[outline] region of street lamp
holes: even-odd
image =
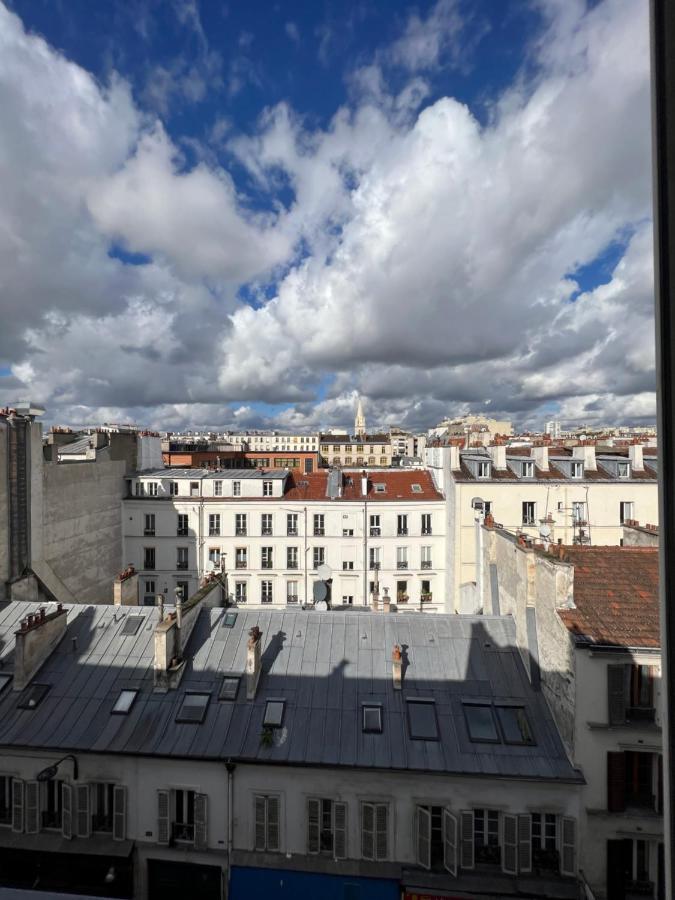
[[[40,782],[44,782],[52,780],[57,774],[60,764],[67,760],[73,761],[73,779],[74,781],[78,780],[78,764],[76,759],[72,754],[68,754],[56,762],[40,771],[36,776],[36,780]]]

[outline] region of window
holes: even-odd
[[[232,483],[232,487],[233,491],[232,492],[234,497],[238,497],[241,496],[241,481],[235,479]]]
[[[371,515],[369,520],[370,524],[370,536],[381,536],[380,515]]]
[[[421,546],[421,569],[432,569],[432,564],[431,555],[432,547],[430,546]]]
[[[347,846],[346,821],[347,815],[346,804],[329,799],[309,798],[308,803],[308,854],[315,854],[323,853],[338,859],[346,858]]]
[[[408,547],[397,547],[396,551],[397,557],[397,569],[408,569]]]
[[[343,536],[353,536],[354,534],[354,529],[352,528],[343,528],[342,532]]]
[[[188,547],[177,547],[177,557],[176,568],[180,570],[188,570]]]
[[[378,482],[374,483],[374,489],[376,493],[385,493],[386,491],[386,484],[384,483],[376,483]],[[372,460],[374,465],[375,460],[373,456]]]
[[[422,493],[422,489],[421,485],[417,483],[413,483],[411,486],[411,491],[414,493]]]
[[[188,536],[188,514],[177,514],[177,536]]]
[[[149,570],[155,570],[155,547],[145,547],[144,550],[144,569]]]
[[[135,689],[122,689],[112,709],[112,713],[126,715],[130,710],[134,703],[139,692]]]
[[[397,535],[404,536],[408,534],[408,516],[404,514],[399,514],[397,517]]]
[[[421,584],[420,598],[422,602],[431,602],[432,598],[431,585],[431,581],[422,579]]]
[[[223,492],[223,484],[222,480],[214,480],[214,496],[222,496]]]
[[[380,562],[380,548],[369,547],[369,568],[372,569],[379,568]]]
[[[287,569],[298,569],[298,548],[294,546],[290,546],[286,548],[287,552],[287,561],[286,565]]]
[[[236,700],[240,682],[240,676],[224,676],[221,686],[218,699],[232,701]]]
[[[586,516],[585,511],[586,505],[584,501],[572,501],[572,514],[573,522],[577,524],[581,523],[586,521]]]
[[[369,456],[368,459],[368,465],[373,466],[375,465],[375,460],[376,460],[375,456]]]
[[[201,724],[204,720],[211,697],[210,693],[187,692],[184,696],[181,706],[175,720],[178,723],[194,723]]]
[[[266,701],[265,710],[263,720],[263,726],[271,728],[279,728],[282,726],[285,706],[285,700],[270,700]]]
[[[292,580],[287,582],[287,592],[286,599],[287,603],[292,604],[297,603],[299,598],[298,591],[298,581]]]
[[[144,519],[144,536],[155,536],[155,514],[145,514]]]
[[[247,602],[247,582],[243,581],[235,581],[235,602],[238,604]]]
[[[113,829],[114,807],[114,793],[115,785],[111,783],[95,783],[91,785],[90,803],[91,801],[91,830],[94,832],[107,832],[112,833]]]
[[[0,824],[7,825],[12,823],[12,777],[4,775],[0,777]]]
[[[149,496],[158,496],[158,482],[147,482],[147,492]]]
[[[220,565],[221,551],[219,547],[210,547],[208,553],[209,561],[213,563],[215,567],[219,567]]]
[[[235,548],[235,569],[242,569],[247,568],[247,548],[243,547]]]
[[[179,492],[179,486],[177,481],[169,481],[169,490],[170,496],[177,496]]]
[[[531,526],[535,524],[535,502],[531,501],[522,501],[522,524],[525,525]]]
[[[388,856],[388,805],[384,803],[361,803],[361,814],[362,858],[369,860],[386,860]]]
[[[320,566],[324,564],[325,560],[325,548],[321,547],[313,547],[313,569],[316,569]]]
[[[478,742],[500,742],[494,717],[491,705],[487,704],[481,705],[463,703],[463,709],[469,735],[471,741]]]
[[[268,514],[262,514],[261,519],[261,534],[264,536],[268,536],[272,535],[273,531],[272,520],[272,514],[266,513]]]
[[[209,514],[209,536],[220,536],[221,530],[221,519],[220,514]]]
[[[273,482],[269,480],[263,480],[263,496],[273,496]]]
[[[235,515],[235,534],[238,536],[245,536],[247,533],[247,515],[241,513]]]
[[[386,456],[384,457],[380,457],[380,465],[383,466],[387,464],[387,458]]]
[[[621,501],[620,504],[620,517],[620,524],[624,524],[626,521],[634,519],[633,502],[627,501]]]
[[[287,536],[298,536],[298,514],[294,513],[287,513]]]
[[[138,615],[130,615],[126,617],[120,633],[123,636],[135,636],[139,630],[144,620],[144,616]]]
[[[476,474],[477,478],[482,478],[486,479],[490,477],[490,462],[478,462],[476,469]]]
[[[617,465],[617,477],[621,479],[626,479],[630,477],[630,464],[627,462],[619,462]]]
[[[558,872],[559,870],[558,837],[557,815],[549,813],[531,813],[531,820],[532,864],[534,868]]]
[[[155,605],[155,580],[144,580],[144,595],[143,599],[144,605]]]
[[[356,448],[356,452],[359,453],[363,453],[364,451],[364,445],[357,445]]]
[[[534,476],[534,462],[530,461],[523,461],[521,464],[521,477],[525,477],[530,478]]]
[[[575,479],[579,479],[583,478],[583,463],[578,461],[572,461],[570,470],[571,478]]]
[[[325,536],[325,516],[322,514],[314,514],[313,519],[313,534],[316,536]]]
[[[261,603],[267,604],[273,602],[273,594],[272,581],[268,580],[263,580],[261,583]]]
[[[353,570],[354,568],[354,561],[352,560],[343,560],[342,565],[342,569],[345,570]]]
[[[396,603],[407,603],[409,598],[408,591],[408,582],[404,580],[398,580],[396,583]]]
[[[237,611],[229,611],[224,614],[222,621],[221,627],[226,628],[233,628],[236,623],[238,615]]]
[[[364,461],[364,458],[361,456],[357,456],[356,460],[356,464],[359,465],[363,465]]]
[[[382,706],[373,704],[364,704],[362,708],[363,719],[362,726],[363,733],[382,733]]]
[[[407,700],[407,707],[409,731],[411,739],[416,740],[438,740],[438,728],[435,709],[435,704],[433,700]]]
[[[345,464],[347,465],[351,465],[353,461],[353,460],[352,456],[346,456],[345,459]]]
[[[453,875],[457,875],[458,829],[457,818],[444,806],[428,805],[430,806],[417,806],[415,812],[415,836],[417,864],[427,869],[437,869],[444,868]],[[468,846],[473,852],[473,834],[468,837]]]
[[[63,784],[62,780],[53,779],[40,783],[41,799],[41,815],[42,827],[46,829],[61,829],[62,825],[62,799],[63,793],[62,788]]]
[[[607,752],[608,810],[612,812],[623,811],[628,808],[645,809],[652,811],[662,808],[662,757],[658,754],[635,751]]]
[[[278,852],[280,848],[280,798],[275,795],[254,795],[254,817],[255,825],[254,850],[259,851]]]
[[[499,844],[499,811],[490,809],[475,809],[473,813],[474,823],[474,859],[476,863],[501,864],[501,848]]]
[[[432,529],[431,514],[422,514],[421,519],[421,533],[424,535],[428,535],[432,534]]]
[[[495,705],[497,716],[504,742],[508,744],[524,744],[531,745],[535,743],[532,734],[528,719],[524,708],[519,706],[509,706]]]
[[[145,487],[143,483],[137,481],[135,485],[135,492],[136,496],[144,496],[145,494]]]
[[[199,496],[199,482],[191,481],[190,484],[190,496]]]
[[[172,835],[174,841],[181,842],[193,842],[195,835],[195,792],[191,790],[172,790],[174,812],[172,824]]]
[[[261,548],[261,568],[265,569],[269,569],[273,568],[273,547],[266,546]]]

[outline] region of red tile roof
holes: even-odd
[[[367,502],[418,501],[443,501],[443,495],[437,489],[429,472],[422,470],[403,470],[399,471],[385,470],[370,470],[368,474]],[[313,501],[328,501],[326,490],[328,475],[327,470],[308,474],[293,473],[287,483],[287,489],[284,495],[284,500]],[[343,484],[342,496],[335,502],[361,500],[361,471],[342,472]],[[385,484],[385,491],[379,492],[375,490],[375,484]],[[419,485],[421,490],[415,493],[412,488],[413,483]]]
[[[569,630],[582,641],[586,638],[597,644],[631,647],[656,648],[660,647],[658,548],[646,547],[576,547],[565,547],[564,560],[574,565],[574,595],[575,609],[559,610],[560,617]]]

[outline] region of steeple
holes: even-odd
[[[361,399],[359,398],[355,420],[355,432],[356,436],[364,436],[366,432],[366,424]]]

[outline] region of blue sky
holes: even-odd
[[[566,421],[651,421],[653,414],[647,11],[630,0],[523,0],[331,3],[220,3],[195,0],[131,0],[98,4],[81,1],[13,0],[0,16],[0,159],[13,188],[0,202],[0,262],[4,263],[5,342],[0,342],[0,402],[30,395],[46,405],[54,422],[130,419],[164,427],[268,425],[303,429],[350,423],[357,395],[363,395],[369,422],[424,428],[446,415],[487,407],[532,428],[556,410]]]

